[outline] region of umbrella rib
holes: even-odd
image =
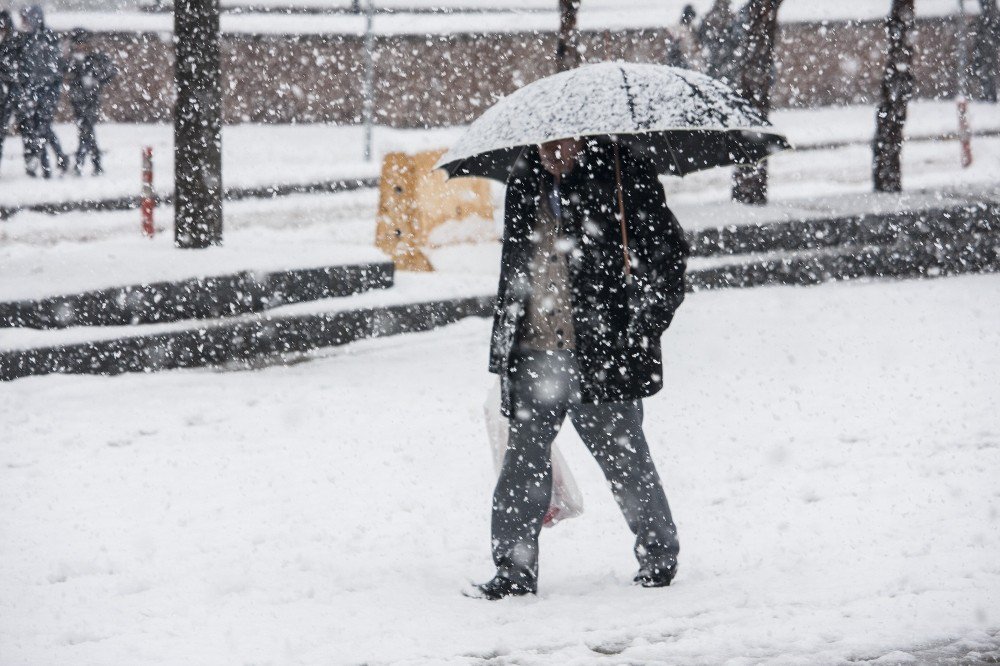
[[[627,105],[632,119],[633,127],[638,128],[638,124],[630,87],[627,75],[623,67],[619,67],[620,73],[621,71],[626,97]]]
[[[699,89],[684,77],[680,76],[680,80],[686,85],[693,96],[701,100],[706,108],[712,111],[716,111],[713,104],[705,96]],[[720,124],[724,124],[725,121],[720,117]]]
[[[684,177],[684,172],[680,165],[674,152],[670,141],[669,136],[665,131],[664,136],[664,140],[666,144],[668,152],[672,160],[677,171],[678,176]]]

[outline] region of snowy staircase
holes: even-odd
[[[33,340],[0,352],[0,380],[54,373],[105,374],[233,364],[250,367],[268,358],[281,357],[362,339],[431,329],[471,316],[488,317],[493,307],[492,284],[465,277],[459,282],[407,275],[400,290],[389,262],[366,263],[264,273],[242,272],[208,278],[136,285],[37,300],[0,303],[0,330],[26,331],[28,327],[50,329],[42,343]],[[701,227],[688,233],[693,250],[688,275],[690,291],[784,284],[808,285],[857,278],[914,278],[1000,270],[1000,196],[936,197],[923,204],[842,214],[801,214],[778,220],[743,220],[743,224]],[[90,327],[101,329],[101,335],[81,335]]]
[[[410,293],[394,296],[395,272],[391,261],[265,272],[244,271],[211,277],[129,285],[41,299],[0,303],[0,334],[6,328],[15,348],[0,352],[0,380],[55,373],[113,374],[238,363],[250,365],[265,357],[296,353],[366,338],[425,330],[471,315],[483,315],[492,310],[492,298],[433,298],[433,290],[421,290],[432,298],[424,301]],[[366,292],[387,293],[368,301],[377,303],[364,308]]]

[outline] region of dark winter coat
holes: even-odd
[[[20,60],[19,49],[20,43],[16,37],[12,36],[0,41],[0,118],[6,120],[5,110],[9,112],[14,102],[15,89],[18,82],[17,72]],[[5,128],[0,128],[1,133]]]
[[[19,44],[18,48],[19,54],[18,82],[23,90],[45,90],[60,85],[65,71],[65,62],[62,56],[62,49],[59,37],[51,30],[43,27],[31,32],[25,32],[18,35]]]
[[[100,95],[102,88],[116,76],[117,71],[111,60],[105,53],[96,52],[73,58],[70,63],[67,76],[68,88],[68,95],[76,118],[91,122],[95,122],[100,109]]]
[[[590,142],[575,168],[563,177],[560,189],[564,230],[574,244],[569,260],[570,296],[575,333],[576,356],[581,370],[581,396],[585,403],[624,401],[650,396],[663,388],[660,338],[684,297],[684,274],[689,248],[678,223],[666,204],[663,189],[654,170],[646,163],[633,159],[624,146],[621,150],[623,191],[633,279],[627,287],[621,227],[619,222],[613,151],[609,144]],[[551,191],[553,177],[542,168],[536,148],[527,148],[507,184],[500,280],[494,316],[489,369],[501,376],[502,412],[510,417],[511,404],[509,372],[511,356],[517,344],[529,291],[529,261],[533,253],[531,233],[543,187]]]
[[[741,64],[737,54],[744,38],[742,27],[747,17],[732,14],[728,2],[716,2],[703,19],[697,31],[699,42],[706,57],[705,71],[708,75],[733,82],[737,81]]]

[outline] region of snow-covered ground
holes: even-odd
[[[309,234],[309,230],[294,234],[276,232],[269,229],[258,229],[251,233],[230,233],[224,246],[184,252],[174,248],[172,230],[147,239],[137,234],[102,243],[63,243],[54,249],[11,244],[0,248],[4,266],[0,274],[10,278],[0,281],[0,300],[37,299],[55,295],[76,293],[102,288],[236,273],[250,269],[260,272],[278,271],[290,268],[312,268],[338,265],[388,261],[387,257],[370,244],[343,246],[330,234]]]
[[[570,428],[559,439],[585,496],[586,513],[543,533],[540,596],[496,603],[464,599],[457,591],[467,580],[490,576],[488,514],[493,475],[482,419],[489,321],[471,320],[434,332],[373,341],[304,356],[302,363],[247,372],[182,371],[111,378],[55,376],[0,383],[0,663],[20,664],[581,664],[604,663],[691,664],[902,662],[1000,649],[1000,489],[1000,382],[1000,276],[972,276],[928,281],[858,283],[701,293],[689,297],[664,339],[667,387],[645,405],[647,433],[679,524],[682,545],[679,577],[670,589],[632,588],[631,539],[598,470]]]
[[[373,162],[362,162],[363,130],[359,127],[321,124],[289,125],[228,125],[223,132],[224,184],[231,188],[378,176],[382,154],[392,151],[415,151],[448,147],[463,129],[399,130],[377,127],[374,133]],[[161,193],[173,190],[172,126],[168,125],[101,124],[96,133],[105,152],[105,175],[56,178],[50,181],[29,178],[24,174],[20,140],[13,136],[6,141],[0,183],[0,208],[38,203],[137,196],[141,183],[141,148],[148,145],[154,148],[155,184]],[[874,129],[875,107],[857,106],[775,111],[772,123],[798,147],[835,142],[860,142],[837,159],[849,161],[850,178],[863,182],[870,171],[870,142]],[[953,101],[919,101],[911,104],[906,128],[909,136],[924,137],[956,132],[958,119]],[[803,178],[828,161],[812,151],[797,156],[783,155],[772,160],[776,173],[804,170]],[[970,104],[970,121],[975,131],[1000,131],[1000,105],[982,103]],[[977,159],[975,170],[985,168],[995,182],[1000,159],[987,147],[984,155],[981,146],[991,146],[988,139],[975,139],[973,149]],[[69,124],[55,127],[65,150],[76,148],[75,128]],[[958,147],[951,142],[948,149],[911,147],[911,152],[934,151],[948,156],[947,166],[958,164]],[[677,187],[699,189],[704,175],[696,175]],[[727,178],[727,170],[717,170],[711,173]],[[964,177],[957,167],[954,174]]]

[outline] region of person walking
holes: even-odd
[[[47,150],[54,152],[58,168],[64,172],[68,170],[68,161],[52,128],[52,124],[60,96],[65,68],[61,45],[57,35],[45,26],[43,9],[36,4],[22,8],[21,15],[24,30],[19,37],[18,96],[18,125],[23,137],[25,149],[26,170],[29,176],[36,177],[40,168],[42,177],[49,178],[52,173]]]
[[[501,378],[501,410],[509,419],[508,447],[493,497],[491,529],[495,577],[464,592],[468,595],[492,600],[537,592],[539,536],[552,489],[551,445],[567,416],[602,469],[635,540],[634,551],[640,567],[634,582],[645,587],[668,586],[676,575],[679,546],[675,524],[644,434],[642,399],[658,392],[664,384],[659,340],[684,298],[684,275],[689,248],[679,224],[667,206],[655,169],[611,137],[556,140],[525,149],[508,182],[501,270],[488,367]]]
[[[16,103],[17,68],[19,63],[18,44],[14,31],[13,18],[7,10],[0,10],[0,166],[2,166],[3,146]]]
[[[79,142],[75,156],[74,173],[81,176],[83,165],[89,156],[92,161],[95,175],[102,173],[101,154],[96,140],[95,127],[100,111],[101,93],[104,86],[116,76],[117,71],[107,53],[93,50],[91,35],[87,30],[76,30],[71,37],[71,57],[67,75],[68,93],[79,135]]]
[[[643,431],[643,400],[663,389],[661,338],[683,300],[689,244],[668,205],[658,175],[683,175],[721,166],[754,164],[791,146],[751,104],[725,83],[691,70],[645,63],[601,62],[540,78],[499,100],[469,125],[436,164],[449,178],[486,177],[506,184],[503,244],[488,367],[500,380],[500,410],[508,419],[508,445],[494,491],[491,523],[494,578],[462,590],[466,595],[493,600],[537,592],[539,537],[552,492],[551,445],[567,416],[599,464],[632,533],[639,569],[633,580],[646,588],[670,585],[677,573],[679,546],[676,527]]]

